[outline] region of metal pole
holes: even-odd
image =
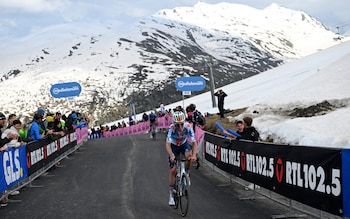
[[[216,106],[216,104],[214,92],[215,87],[213,74],[211,65],[209,65],[210,82],[210,86],[212,99],[212,107],[215,108]]]
[[[182,96],[183,104],[183,108],[185,111],[185,107],[184,104],[185,106],[184,101],[184,94],[182,90]]]

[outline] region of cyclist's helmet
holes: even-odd
[[[172,118],[173,118],[173,122],[176,123],[183,123],[185,120],[185,114],[181,111],[176,111],[175,113],[174,111]]]

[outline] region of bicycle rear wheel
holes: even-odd
[[[190,183],[188,176],[185,174],[184,174],[180,177],[182,177],[181,181],[181,185],[179,187],[180,191],[179,196],[179,202],[181,214],[182,217],[184,217],[187,215],[189,206],[190,198],[190,190],[189,192],[190,187],[189,183]]]

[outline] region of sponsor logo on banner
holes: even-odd
[[[197,76],[193,76],[191,77],[182,77],[177,79],[175,83],[176,89],[180,91],[202,91],[206,86],[206,82],[203,77]]]
[[[205,133],[205,158],[209,161],[215,164],[218,168],[273,191],[295,200],[334,214],[341,215],[342,209],[342,197],[341,154],[339,149],[330,149],[322,148],[297,146],[293,147],[284,145],[275,145],[246,141],[233,141],[231,142],[226,139]]]
[[[78,96],[81,92],[82,89],[80,84],[76,82],[69,82],[67,83],[61,83],[52,85],[52,86],[50,89],[50,94],[55,98],[65,98]]]
[[[14,148],[9,148],[5,151],[0,153],[0,192],[4,191],[5,190],[19,182],[27,177],[28,170],[26,164],[25,156],[26,150],[25,146],[20,146],[22,147]]]

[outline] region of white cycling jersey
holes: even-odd
[[[167,142],[169,142],[174,145],[179,146],[183,145],[188,139],[192,142],[196,141],[195,138],[194,132],[191,124],[187,122],[184,122],[184,131],[182,135],[181,136],[175,126],[175,124],[171,124],[169,127],[167,137]]]

